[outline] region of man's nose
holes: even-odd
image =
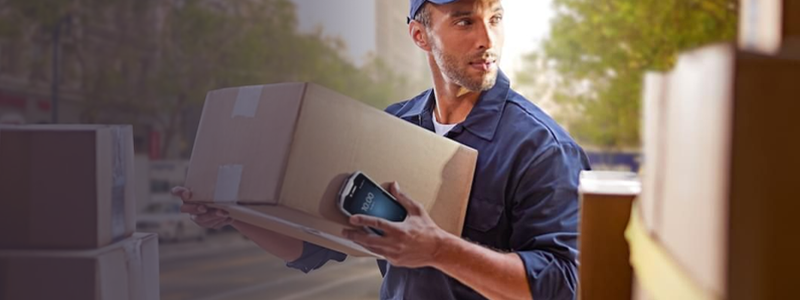
[[[477,36],[477,45],[479,50],[493,49],[496,37],[492,29],[493,25],[488,22],[483,22],[478,26],[476,34]]]

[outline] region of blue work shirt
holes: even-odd
[[[500,251],[517,253],[523,262],[533,299],[574,299],[576,294],[578,255],[577,246],[578,230],[578,181],[580,171],[590,169],[587,156],[566,131],[535,105],[511,89],[508,78],[501,71],[493,88],[483,93],[466,119],[451,130],[446,137],[478,150],[478,159],[462,236],[466,240]],[[472,289],[438,270],[430,267],[414,269],[392,266],[384,261],[378,261],[384,278],[380,294],[382,299],[486,299]],[[385,111],[409,122],[433,131],[432,109],[435,103],[433,90],[428,90],[412,99],[389,106]],[[286,265],[307,272],[320,267],[329,260],[343,261],[346,255],[305,242],[303,252],[299,259]]]

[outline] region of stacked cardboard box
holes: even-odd
[[[580,195],[579,250],[580,255],[579,278],[579,299],[585,300],[598,299],[631,299],[632,270],[629,261],[628,245],[623,235],[630,216],[632,203],[641,190],[641,184],[636,174],[628,172],[585,171],[581,173],[579,191]]]
[[[102,248],[89,250],[0,250],[0,274],[5,274],[0,279],[0,299],[28,299],[32,300],[63,299],[142,300],[159,299],[158,240],[156,234],[134,233],[131,237]]]
[[[645,112],[645,154],[644,189],[640,198],[641,216],[648,231],[700,292],[715,297],[733,299],[784,299],[793,294],[791,274],[800,264],[798,243],[791,238],[794,234],[793,219],[800,206],[790,188],[797,178],[795,170],[800,169],[800,158],[796,155],[800,130],[793,120],[800,107],[797,97],[800,93],[800,61],[793,55],[766,56],[742,51],[729,43],[706,47],[681,54],[674,70],[670,74],[651,75],[644,85],[656,97],[645,97],[645,109],[658,106],[662,109]]]
[[[337,207],[337,194],[347,176],[359,170],[383,185],[397,180],[406,194],[422,204],[439,226],[452,233],[460,235],[464,222],[477,156],[476,151],[383,112],[319,86],[306,83],[288,83],[225,89],[208,92],[185,184],[193,193],[193,201],[209,203],[228,211],[234,218],[355,256],[376,256],[367,250],[343,238],[340,231],[345,228],[352,228],[344,214]]]
[[[156,236],[147,234],[133,234],[135,221],[135,204],[133,194],[133,158],[132,131],[130,126],[82,125],[52,125],[8,126],[0,126],[0,203],[4,207],[0,212],[0,275],[0,299],[158,299],[158,252]]]
[[[739,44],[742,49],[772,55],[780,53],[800,58],[800,2],[792,0],[741,0],[740,4],[739,33]]]

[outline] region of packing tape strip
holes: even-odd
[[[263,88],[263,86],[248,86],[239,88],[238,93],[231,116],[233,118],[239,116],[247,118],[253,118],[257,111]]]
[[[239,186],[240,186],[243,169],[243,165],[237,164],[221,165],[218,170],[214,193],[213,202],[218,203],[235,203],[238,199]]]
[[[125,252],[126,266],[128,270],[128,288],[130,299],[144,299],[140,296],[146,291],[139,290],[145,281],[144,276],[142,254],[142,239],[136,239],[124,245],[124,250]]]
[[[648,295],[654,300],[670,300],[674,299],[691,300],[717,300],[723,298],[710,291],[704,289],[697,285],[657,242],[648,234],[640,217],[638,204],[634,202],[628,226],[624,232],[630,248],[630,261],[636,275],[637,280]]]
[[[125,209],[126,203],[125,204],[126,184],[129,179],[126,176],[126,169],[133,166],[126,166],[126,157],[128,156],[129,146],[124,139],[125,134],[123,132],[130,128],[118,126],[112,126],[110,130],[112,137],[112,151],[111,155],[112,159],[111,202],[111,238],[115,242],[126,238],[125,234],[126,230]]]

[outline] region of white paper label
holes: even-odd
[[[238,199],[238,193],[243,169],[243,165],[224,165],[219,167],[217,177],[213,201],[217,203],[235,203]]]
[[[239,116],[243,117],[250,118],[254,117],[258,108],[259,102],[261,97],[263,86],[248,86],[239,88],[238,94],[235,102],[231,117],[233,118]]]

